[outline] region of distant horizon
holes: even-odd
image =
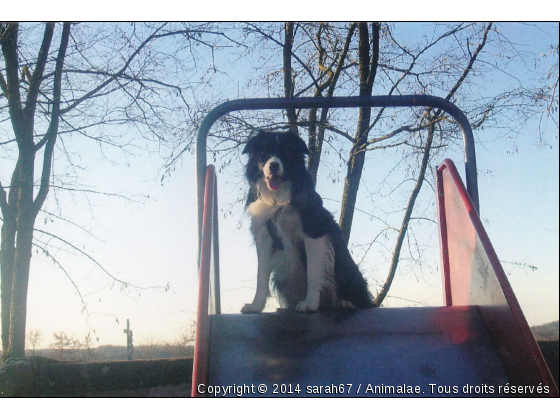
[[[156,346],[162,346],[168,344],[174,344],[170,342],[161,340],[163,341],[156,341],[152,343],[143,343],[133,344],[133,347]],[[91,347],[91,349],[95,349],[103,347],[121,347],[126,348],[126,338],[124,338],[125,344],[100,344],[95,347]],[[530,325],[531,329],[555,324],[560,324],[560,319],[540,324],[534,325]],[[37,347],[34,351],[53,351],[57,349],[50,347]],[[187,344],[186,347],[193,346],[194,344],[194,339],[188,342],[193,344]],[[26,351],[32,351],[32,349],[26,346]],[[3,352],[0,348],[0,354]],[[71,350],[69,351],[78,349],[68,349]]]

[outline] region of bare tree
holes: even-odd
[[[158,350],[162,348],[162,344],[160,340],[156,339],[154,336],[150,335],[137,346],[135,346],[135,353],[139,359],[152,359],[157,355]]]
[[[27,340],[30,344],[32,349],[32,356],[35,356],[35,350],[39,342],[42,341],[42,334],[41,330],[31,330],[29,331],[28,331],[26,336]]]
[[[198,48],[208,49],[208,66],[214,67],[214,53],[220,47],[214,40],[224,35],[213,31],[213,24],[70,24],[33,24],[1,23],[0,40],[3,65],[0,69],[0,121],[8,123],[7,137],[0,140],[2,151],[12,159],[13,172],[10,181],[0,180],[0,206],[2,221],[0,264],[1,268],[1,306],[3,358],[24,357],[28,283],[32,249],[34,245],[51,257],[44,241],[34,240],[35,223],[46,202],[51,190],[76,193],[97,192],[72,184],[80,170],[68,149],[72,136],[96,142],[102,148],[115,148],[126,157],[131,147],[149,148],[153,144],[156,151],[171,145],[169,138],[180,137],[192,140],[194,130],[189,128],[189,121],[193,120],[186,96],[192,84],[188,77],[203,60],[197,61],[196,52]],[[82,254],[99,266],[95,259],[52,231],[42,231],[40,235],[46,235]],[[55,153],[66,159],[68,167],[57,172],[52,169]],[[143,143],[134,145],[124,133],[132,129]],[[131,285],[111,275],[112,280],[127,288]],[[191,144],[188,140],[183,149],[188,150]]]
[[[62,361],[66,360],[68,351],[74,348],[76,341],[74,335],[68,336],[65,332],[61,332],[57,333],[53,333],[54,342],[51,344],[51,348],[55,349],[57,351],[59,360]]]
[[[83,343],[79,343],[80,345],[81,351],[83,354],[82,360],[88,362],[92,359],[94,350],[93,345],[93,339],[91,336],[91,332],[87,332],[89,333],[85,336]]]
[[[190,357],[193,353],[193,346],[195,338],[196,328],[196,321],[192,321],[189,327],[187,327],[177,339],[172,342],[163,342],[163,349],[170,354],[171,354],[172,358]]]

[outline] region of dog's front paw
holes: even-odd
[[[260,305],[253,303],[249,304],[245,304],[243,308],[241,309],[241,313],[245,314],[256,313],[261,313],[264,308],[264,305]]]
[[[301,301],[296,304],[295,309],[298,312],[316,312],[318,309],[318,302],[317,304],[313,304],[309,302],[306,300],[302,301]]]

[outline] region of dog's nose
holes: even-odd
[[[279,163],[277,162],[271,162],[269,166],[271,172],[273,173],[277,173],[279,171],[280,167]]]

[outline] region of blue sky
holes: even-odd
[[[89,316],[81,311],[80,299],[71,283],[53,264],[40,255],[33,256],[29,293],[28,329],[41,329],[44,338],[41,347],[50,344],[53,332],[64,331],[82,339],[90,329],[95,330],[100,344],[126,344],[123,329],[130,318],[136,345],[151,338],[171,341],[178,337],[194,318],[197,292],[194,156],[186,155],[171,177],[161,186],[161,160],[153,155],[142,155],[125,165],[114,165],[104,160],[96,147],[87,146],[81,153],[81,163],[88,168],[83,181],[103,191],[131,191],[151,196],[144,204],[135,204],[104,196],[61,198],[63,208],[99,239],[55,221],[62,236],[80,244],[117,277],[141,287],[164,286],[169,283],[171,290],[152,289],[142,290],[111,288],[111,281],[88,260],[60,252],[55,252],[64,262],[88,305]],[[491,129],[476,133],[482,219],[499,257],[503,261],[530,264],[539,268],[535,271],[505,262],[504,267],[529,322],[533,325],[558,319],[558,203],[559,159],[557,134],[548,131],[548,147],[537,146],[534,127],[529,127],[514,141]],[[256,273],[256,255],[248,230],[248,221],[241,206],[234,206],[232,215],[220,220],[223,311],[234,313],[253,298]],[[422,273],[411,271],[403,264],[385,303],[390,306],[407,306],[413,301],[431,305],[442,305],[441,274],[437,266],[439,258],[437,227],[427,222],[417,235],[427,244],[424,252],[429,262]],[[398,151],[369,154],[357,208],[371,209],[367,191],[374,190],[398,157]],[[241,174],[242,161],[235,162],[219,180],[220,202],[224,207],[243,194],[245,187]],[[339,212],[342,182],[331,183],[326,165],[317,185],[327,207],[334,213]],[[373,229],[366,215],[357,212],[350,242],[355,257],[361,256],[359,244],[367,243]],[[387,258],[371,251],[362,266],[372,285],[382,282],[386,274]],[[532,31],[517,33],[527,45],[555,42]],[[425,184],[419,206],[429,212],[434,203],[431,189]],[[453,158],[462,174],[462,151],[457,147],[444,157]]]

